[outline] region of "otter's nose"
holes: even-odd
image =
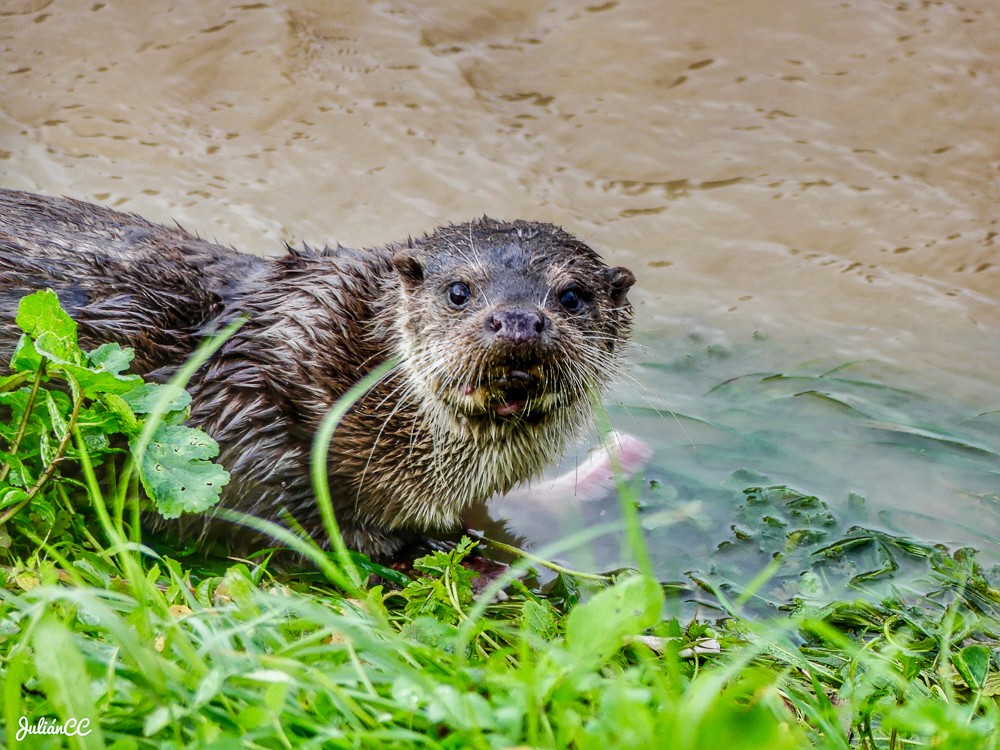
[[[539,311],[530,311],[516,308],[495,311],[488,316],[486,323],[487,329],[493,333],[495,337],[516,344],[529,343],[539,340],[546,326],[547,318]]]

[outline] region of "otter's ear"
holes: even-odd
[[[621,305],[625,300],[626,295],[629,289],[636,281],[634,274],[626,268],[622,267],[613,267],[605,270],[604,275],[605,279],[609,285],[612,299],[616,305]]]
[[[399,251],[392,257],[391,262],[399,275],[402,281],[404,288],[411,290],[423,283],[424,277],[424,268],[419,257],[415,254],[411,248],[407,248]]]

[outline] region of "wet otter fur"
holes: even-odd
[[[75,200],[0,190],[0,359],[8,362],[19,333],[13,321],[20,298],[38,289],[52,288],[77,322],[84,347],[115,341],[136,351],[132,369],[153,380],[165,381],[204,338],[242,314],[249,318],[187,385],[193,397],[192,419],[220,443],[220,462],[233,474],[221,505],[278,520],[284,507],[309,533],[324,537],[308,471],[313,433],[333,403],[367,372],[393,356],[399,364],[350,411],[338,427],[327,460],[336,516],[349,547],[377,557],[391,557],[412,536],[455,527],[468,504],[507,490],[545,468],[592,418],[592,400],[621,366],[621,351],[630,333],[632,314],[626,295],[635,278],[626,268],[609,268],[591,248],[555,226],[522,221],[504,222],[487,218],[440,228],[421,238],[362,251],[341,247],[295,250],[274,259],[252,256],[137,217]],[[180,519],[182,532],[217,535],[222,524],[208,515]],[[224,534],[247,542],[251,533]]]

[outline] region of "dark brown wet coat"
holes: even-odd
[[[309,457],[314,430],[335,401],[367,372],[393,355],[401,363],[349,412],[334,436],[328,467],[336,514],[349,546],[377,556],[390,556],[409,535],[455,527],[468,504],[506,490],[544,469],[591,418],[591,399],[617,370],[632,321],[626,293],[635,278],[624,268],[608,268],[589,247],[552,225],[486,219],[440,228],[429,236],[367,251],[339,247],[295,252],[272,260],[250,256],[136,217],[78,201],[0,190],[0,361],[8,361],[19,334],[13,321],[20,298],[36,290],[51,287],[77,322],[84,349],[110,340],[135,348],[134,371],[164,381],[206,336],[241,314],[250,319],[195,376],[188,388],[194,398],[192,420],[219,440],[222,462],[233,475],[222,504],[276,520],[284,507],[307,531],[323,536],[309,475]],[[181,519],[180,528],[216,532],[221,525],[207,517]],[[249,543],[249,532],[226,534]]]

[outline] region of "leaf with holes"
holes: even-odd
[[[161,514],[166,518],[175,518],[184,512],[201,512],[215,505],[219,500],[221,489],[229,480],[229,473],[211,461],[220,452],[217,443],[202,431],[178,425],[159,425],[141,460],[140,477],[146,493],[152,498]],[[135,455],[138,440],[132,440],[129,445]]]

